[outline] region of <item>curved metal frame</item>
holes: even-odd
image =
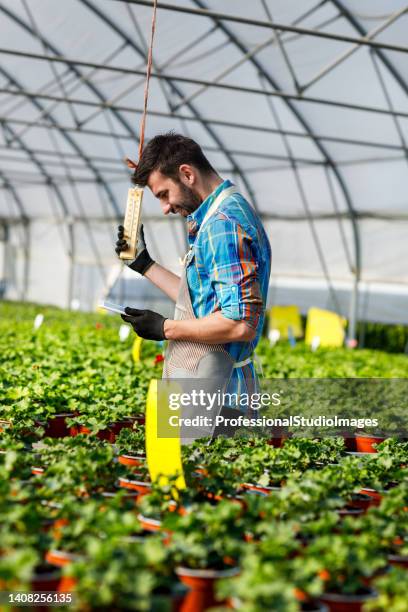
[[[349,190],[340,170],[319,136],[290,97],[283,96],[282,100],[299,122],[320,153],[327,171],[331,170],[343,195],[352,227],[354,248],[355,297],[361,273],[361,250],[358,217]],[[251,63],[254,68],[276,92],[283,92],[275,78],[236,35],[222,17],[218,18],[215,12],[208,9],[205,2],[201,0],[193,0],[197,13],[210,19],[215,25],[243,55],[248,55],[247,61]],[[29,98],[32,103],[61,135],[84,162],[95,177],[95,182],[102,187],[113,210],[120,218],[120,211],[109,185],[82,148],[69,133],[76,130],[63,127],[39,100],[34,96]],[[185,104],[191,113],[191,119],[198,122],[207,132],[218,148],[225,156],[231,164],[233,173],[239,176],[255,206],[256,200],[250,177],[234,158],[234,153],[225,144],[216,131],[217,122],[211,123],[190,100]],[[117,107],[107,105],[108,100],[93,81],[84,74],[79,67],[66,62],[67,71],[73,74],[84,83],[100,103],[102,108],[111,112],[125,129],[126,135],[135,138],[135,132]],[[25,151],[28,157],[40,171],[46,183],[54,192],[65,216],[70,215],[63,196],[53,178],[36,154],[19,136],[5,118],[2,122],[13,138],[19,142],[20,149]],[[135,51],[141,58],[145,59],[145,50],[129,37],[126,32],[90,0],[78,0],[116,33],[124,43]],[[32,36],[38,38],[46,49],[50,51],[56,56],[64,57],[57,47],[44,36],[10,9],[0,5],[0,10]],[[408,85],[392,62],[385,54],[381,44],[370,44],[372,51],[381,61],[406,94],[408,92]],[[340,12],[361,37],[362,45],[367,33],[358,21],[343,4],[342,0],[330,0],[331,4]],[[3,180],[4,186],[13,196],[24,222],[27,218],[21,198],[3,171],[0,176]],[[18,91],[24,91],[23,85],[5,69],[0,67],[0,71]],[[183,101],[184,95],[179,85],[170,78],[166,81],[173,94]],[[303,30],[287,26],[288,31]],[[149,2],[136,2],[148,6]],[[173,10],[179,10],[176,5]],[[312,32],[304,30],[305,34]]]
[[[257,205],[255,196],[250,184],[241,168],[225,146],[220,138],[208,124],[194,105],[190,103],[187,106],[190,110],[201,122],[203,127],[209,134],[230,162],[235,173],[240,176],[256,208]],[[143,59],[145,55],[142,48],[137,45],[128,35],[103,12],[92,4],[89,0],[79,0],[102,20],[106,23],[134,49]],[[184,96],[180,88],[169,79],[168,83],[173,92],[182,99]]]

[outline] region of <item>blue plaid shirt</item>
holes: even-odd
[[[244,360],[252,354],[259,341],[263,327],[271,264],[271,250],[268,238],[258,215],[241,194],[234,194],[226,198],[206,224],[196,240],[197,233],[209,208],[220,193],[233,184],[227,179],[187,218],[189,243],[194,246],[194,257],[187,268],[187,280],[194,313],[198,319],[220,310],[224,316],[233,320],[242,320],[256,330],[256,338],[250,342],[231,342],[224,346],[236,362]],[[235,368],[227,392],[232,393],[249,393],[257,388],[257,379],[253,363],[246,366]]]

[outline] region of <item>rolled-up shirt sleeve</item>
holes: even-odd
[[[207,263],[211,284],[215,292],[221,313],[226,317],[233,320],[243,320],[251,327],[256,329],[264,307],[261,292],[258,274],[258,265],[251,238],[244,230],[241,225],[228,219],[219,218],[213,221],[208,229],[208,247],[207,251],[209,260]]]

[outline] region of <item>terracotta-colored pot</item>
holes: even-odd
[[[273,436],[267,440],[267,444],[274,447],[275,448],[281,448],[284,444],[284,443],[287,438],[286,436]]]
[[[54,539],[60,539],[62,535],[61,531],[63,527],[68,525],[70,521],[66,518],[58,518],[53,521],[52,526],[52,535]]]
[[[335,593],[324,593],[319,599],[322,603],[326,604],[331,612],[362,612],[363,606],[367,601],[376,597],[378,595],[373,591],[368,589],[366,594],[361,594],[351,595]]]
[[[135,504],[140,494],[139,492],[135,490],[136,491],[129,490],[124,496],[123,494],[123,500],[128,501],[133,501]],[[118,490],[114,491],[103,491],[101,494],[103,498],[111,498],[115,497],[120,489],[118,486]]]
[[[313,601],[308,601],[310,602],[305,602],[301,604],[301,608],[300,608],[302,612],[329,612],[329,609],[325,604]]]
[[[34,475],[42,475],[44,472],[44,468],[36,466],[32,466],[31,469],[31,473]]]
[[[116,437],[120,432],[124,428],[133,428],[133,422],[129,419],[111,423],[107,428],[99,430],[96,435],[99,439],[104,440],[112,444],[114,444]],[[74,426],[70,428],[70,436],[76,436],[82,434],[91,435],[92,431],[87,427],[83,425],[78,426]]]
[[[77,580],[73,577],[66,576],[62,576],[60,582],[58,589],[58,592],[62,593],[63,592],[72,592],[76,586]]]
[[[49,419],[46,425],[45,430],[44,437],[59,438],[71,435],[70,434],[70,428],[67,426],[66,421],[67,418],[71,418],[75,415],[72,413],[60,413]]]
[[[371,506],[375,505],[373,497],[362,493],[358,493],[351,496],[351,497],[347,502],[347,507],[361,509],[365,511]]]
[[[344,442],[346,450],[351,452],[356,451],[356,442],[354,434],[350,435],[343,435]]]
[[[62,567],[71,563],[78,560],[82,559],[82,556],[77,554],[71,553],[61,550],[56,549],[52,549],[46,552],[45,558],[46,562],[54,566],[58,567]]]
[[[128,478],[120,477],[118,481],[119,487],[133,490],[138,492],[143,495],[151,492],[151,482],[145,482],[137,480],[132,478]]]
[[[33,592],[42,591],[57,591],[60,582],[61,576],[61,570],[57,569],[51,566],[50,567],[46,567],[36,570],[31,580],[31,587]]]
[[[180,608],[181,612],[203,612],[208,609],[217,605],[222,605],[223,602],[217,602],[215,598],[215,584],[218,579],[233,577],[239,573],[238,567],[225,570],[197,569],[192,569],[184,567],[177,567],[176,572],[179,577],[181,582],[190,589],[185,598]]]
[[[360,493],[369,496],[373,500],[372,503],[373,506],[377,506],[380,505],[383,495],[379,492],[375,490],[370,488],[364,487],[358,492]]]
[[[118,458],[118,462],[123,465],[134,467],[138,467],[146,462],[146,458],[145,456],[137,455],[121,454]]]
[[[391,565],[394,565],[406,568],[408,568],[408,556],[404,555],[404,556],[401,555],[391,554],[389,555],[388,556],[388,560]]]
[[[138,415],[130,415],[125,417],[127,421],[128,420],[130,420],[133,422],[131,423],[136,423],[139,425],[145,425],[145,416],[144,414],[140,414]]]
[[[385,440],[385,437],[368,435],[366,434],[355,434],[356,448],[357,452],[376,453],[377,451],[373,446],[374,444],[378,444]]]
[[[249,483],[244,483],[241,485],[243,489],[246,489],[250,491],[262,493],[267,495],[277,491],[281,491],[281,487],[273,486],[265,486]]]
[[[139,521],[141,526],[145,531],[152,532],[156,532],[161,530],[162,522],[162,521],[148,517],[146,517],[142,514],[138,514],[137,517]]]
[[[345,506],[347,507],[342,508],[337,511],[340,517],[342,518],[346,516],[352,516],[356,517],[361,516],[364,512],[364,510],[360,508],[353,507],[349,507]]]
[[[2,433],[9,428],[13,427],[12,426],[12,421],[3,419],[0,419],[0,433]]]
[[[44,566],[36,570],[31,580],[31,589],[32,593],[45,592],[53,593],[58,591],[61,581],[61,570],[54,567],[48,567]],[[36,605],[35,608],[39,612],[46,612],[54,609],[51,602],[48,606],[45,602],[44,605]]]

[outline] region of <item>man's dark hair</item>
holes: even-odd
[[[159,170],[164,175],[171,178],[179,183],[179,167],[183,164],[188,164],[207,175],[215,171],[205,156],[200,146],[193,140],[182,135],[171,131],[164,134],[155,136],[148,144],[143,151],[141,158],[132,178],[132,182],[138,185],[145,186],[151,173],[155,170]]]

